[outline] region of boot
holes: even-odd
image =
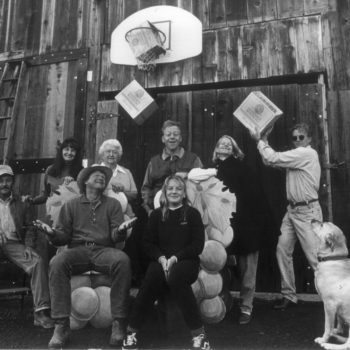
[[[49,310],[44,309],[46,310],[41,310],[34,313],[34,325],[36,326],[40,326],[46,329],[53,328],[54,328],[55,325],[53,320],[47,315],[47,311]]]
[[[115,319],[112,324],[112,330],[110,338],[109,344],[113,346],[117,346],[121,345],[122,342],[126,335],[126,319],[119,318],[121,319]]]
[[[68,342],[70,335],[71,332],[70,327],[70,321],[68,317],[67,318],[57,319],[55,321],[55,326],[54,333],[48,345],[49,350],[50,349],[54,349],[61,348]]]

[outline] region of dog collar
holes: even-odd
[[[343,260],[348,259],[348,255],[344,256],[346,255],[339,255],[335,256],[329,256],[321,257],[317,257],[318,262],[332,261],[337,260]]]

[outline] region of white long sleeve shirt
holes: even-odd
[[[286,190],[288,202],[300,202],[307,201],[318,198],[318,192],[320,183],[321,169],[317,152],[310,146],[298,148],[283,152],[276,152],[264,141],[260,140],[257,146],[265,164],[272,166],[286,169]]]

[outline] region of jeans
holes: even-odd
[[[50,299],[47,267],[43,259],[31,248],[26,247],[24,244],[14,241],[10,241],[5,244],[2,249],[7,258],[26,272],[31,277],[30,281],[33,298],[34,310],[35,312],[50,308]],[[26,256],[25,249],[29,249],[31,253],[31,257]]]
[[[113,319],[118,318],[127,318],[129,303],[129,292],[131,284],[131,272],[130,261],[125,253],[115,248],[98,246],[88,247],[84,245],[80,245],[62,251],[51,259],[50,263],[49,276],[51,299],[51,314],[52,318],[62,318],[70,316],[71,308],[71,289],[70,280],[72,275],[76,274],[80,274],[90,270],[94,270],[101,273],[109,275],[112,282],[110,295],[111,307],[111,312]]]
[[[283,219],[281,227],[281,235],[278,242],[276,254],[281,276],[281,292],[284,298],[288,299],[296,303],[297,301],[294,270],[293,263],[293,254],[296,241],[299,240],[302,248],[311,267],[315,270],[317,265],[317,253],[318,239],[312,230],[311,223],[312,218],[322,222],[322,211],[318,202],[315,202],[308,205],[292,208],[288,206],[287,211]]]
[[[160,263],[156,262],[151,262],[146,273],[145,278],[134,303],[129,322],[129,327],[135,330],[139,330],[143,322],[145,316],[158,298],[170,290],[171,294],[183,315],[185,321],[190,330],[197,330],[203,326],[195,297],[192,290],[191,284],[195,282],[198,276],[199,268],[199,262],[192,260],[181,260],[172,267],[168,280],[166,281],[164,272]]]
[[[256,285],[256,278],[258,262],[259,255],[259,251],[255,251],[246,255],[238,255],[238,263],[240,274],[241,287],[240,292],[240,311],[251,314],[253,307],[253,302]]]

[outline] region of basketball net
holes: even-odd
[[[159,56],[166,53],[166,51],[163,46],[166,39],[166,35],[151,23],[148,21],[140,25],[140,27],[133,28],[126,33],[125,38],[129,45],[137,61],[138,69],[148,72],[154,70],[156,65],[155,60],[159,58]]]

